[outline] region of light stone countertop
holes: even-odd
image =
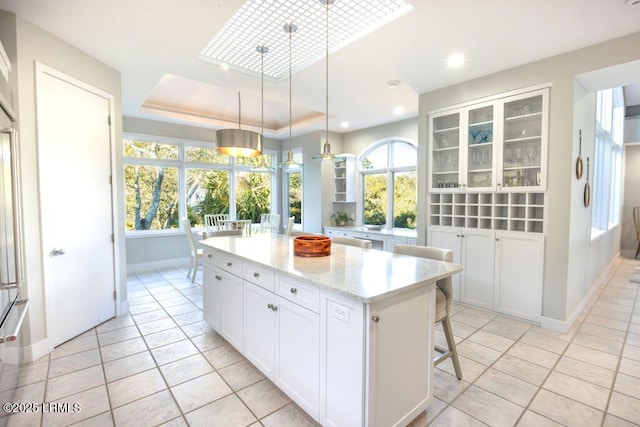
[[[303,278],[315,285],[341,294],[365,303],[369,303],[406,292],[421,286],[432,285],[438,280],[462,271],[462,267],[458,264],[443,262],[371,249],[363,249],[356,247],[332,243],[331,255],[323,257],[300,257],[293,254],[293,237],[277,234],[260,234],[249,237],[231,236],[215,237],[200,241],[203,246],[217,249],[274,269],[296,278]]]

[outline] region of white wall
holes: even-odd
[[[428,123],[425,119],[429,111],[521,88],[547,83],[551,83],[548,164],[548,199],[543,302],[543,317],[566,323],[578,304],[573,296],[581,294],[572,290],[576,283],[568,284],[569,279],[575,282],[574,271],[588,270],[592,256],[584,257],[582,240],[575,240],[572,231],[572,207],[577,203],[582,203],[582,199],[577,200],[578,185],[573,182],[572,174],[578,145],[574,120],[574,104],[576,100],[575,79],[579,74],[640,60],[640,32],[628,36],[542,60],[421,95],[419,111],[419,139],[421,147],[427,147]],[[421,192],[419,201],[418,236],[423,238],[426,231],[426,192]],[[426,162],[426,149],[422,149],[421,160],[425,166],[419,174],[419,188],[426,188],[426,175],[428,166]],[[602,251],[596,255],[603,258],[603,262],[595,264],[599,269],[602,264],[608,265],[612,259],[612,252]],[[586,227],[584,216],[575,228],[579,230]],[[592,157],[592,152],[586,151],[583,145],[583,155]],[[568,301],[569,294],[573,300]]]
[[[632,216],[632,208],[640,206],[640,192],[638,188],[640,184],[640,143],[634,143],[630,144],[625,144],[625,155],[624,160],[625,164],[624,193],[622,211],[620,248],[623,255],[633,257],[637,249],[637,244],[635,226]]]
[[[114,96],[115,116],[113,122],[115,133],[115,150],[121,153],[121,101],[120,92],[121,84],[119,72],[90,57],[83,52],[46,32],[21,18],[16,18],[16,31],[17,60],[15,72],[19,74],[17,85],[13,89],[17,98],[19,125],[19,136],[23,214],[23,225],[26,279],[28,296],[31,302],[25,336],[27,344],[35,346],[46,340],[45,300],[42,253],[40,229],[39,193],[37,159],[35,87],[35,61],[41,62],[59,71],[82,81]],[[124,247],[124,217],[119,216],[115,218],[116,247],[116,261],[122,268],[116,273],[122,301],[126,300],[126,263]],[[115,166],[117,176],[122,174],[122,162],[118,159]],[[123,193],[117,195],[116,206],[124,206]],[[63,99],[60,108],[64,108]],[[116,175],[116,186],[119,180]]]

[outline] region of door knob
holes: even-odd
[[[64,249],[58,249],[54,248],[51,252],[52,256],[57,256],[64,255],[66,253]]]

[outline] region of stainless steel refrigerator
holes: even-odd
[[[17,158],[17,137],[15,117],[0,97],[0,311],[0,391],[7,391],[12,389],[17,385],[19,366],[22,360],[22,345],[20,335],[22,327],[29,305],[29,300],[23,297],[23,273],[20,223],[19,182],[17,178],[18,163]]]

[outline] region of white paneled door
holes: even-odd
[[[43,267],[43,277],[45,289],[48,335],[52,345],[56,346],[92,328],[115,315],[115,288],[111,170],[111,134],[110,125],[111,97],[94,88],[38,64],[36,81],[38,149]]]

